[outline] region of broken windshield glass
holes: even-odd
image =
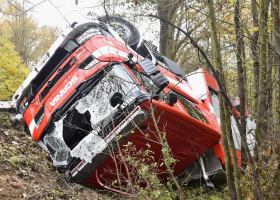
[[[64,117],[57,122],[55,122],[53,130],[44,137],[44,143],[50,151],[52,159],[60,162],[67,161],[70,157],[75,157],[86,160],[87,162],[91,162],[91,158],[97,153],[105,149],[107,145],[102,136],[102,131],[107,124],[112,121],[113,114],[118,111],[118,107],[112,107],[109,100],[110,93],[118,91],[118,92],[122,93],[124,102],[122,108],[131,103],[137,96],[135,95],[140,89],[123,65],[118,65],[113,66],[109,72],[105,72],[105,75],[97,80],[94,87],[90,90],[90,92],[80,99],[73,103],[74,106],[68,111]]]
[[[52,131],[44,137],[43,141],[45,146],[47,147],[50,152],[51,158],[57,162],[60,162],[67,161],[70,155],[70,150],[65,143],[62,136],[63,124],[63,118],[59,121],[54,123],[54,127]]]

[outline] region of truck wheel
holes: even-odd
[[[99,20],[106,23],[106,24],[110,24],[116,32],[120,34],[120,35],[124,40],[131,48],[135,50],[136,49],[140,39],[140,35],[138,29],[131,23],[127,21],[120,17],[113,16],[109,16],[108,19],[106,16],[102,16]]]

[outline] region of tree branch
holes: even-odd
[[[208,65],[213,73],[214,77],[216,80],[218,85],[221,92],[225,98],[227,102],[227,103],[231,110],[234,110],[234,108],[231,103],[231,102],[224,89],[222,85],[220,80],[219,79],[214,67],[211,62],[208,58],[206,54],[200,47],[196,42],[190,35],[190,34],[180,28],[174,24],[167,20],[161,17],[154,15],[147,15],[150,17],[156,18],[162,20],[163,20],[186,35],[190,40],[192,44],[193,44],[195,48],[197,48],[206,61]]]

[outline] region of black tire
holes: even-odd
[[[117,32],[121,33],[122,37],[127,44],[133,49],[135,50],[140,40],[140,35],[138,29],[131,23],[120,17],[113,16],[109,16],[107,19],[106,16],[102,16],[99,20],[104,23],[106,19],[106,24],[110,24],[116,32]]]

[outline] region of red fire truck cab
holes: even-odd
[[[214,157],[222,170],[223,154],[220,143],[220,130],[215,97],[217,89],[207,79],[206,74],[198,78],[193,75],[186,78],[180,67],[173,61],[158,53],[155,46],[145,40],[136,48],[139,41],[139,33],[132,24],[118,17],[109,17],[107,24],[103,23],[104,18],[94,21],[88,21],[81,23],[73,23],[56,41],[30,74],[14,95],[12,105],[22,116],[29,129],[32,136],[44,150],[49,153],[53,161],[54,166],[65,171],[70,181],[97,186],[105,186],[115,180],[115,175],[121,167],[118,161],[112,158],[118,153],[117,143],[122,150],[129,141],[139,149],[147,149],[147,143],[150,143],[150,150],[154,152],[154,157],[158,164],[162,162],[162,150],[151,114],[153,109],[160,132],[166,134],[166,140],[177,163],[173,167],[175,176],[191,174],[190,166],[208,152]],[[207,160],[200,159],[203,177],[208,181]],[[198,94],[198,87],[204,88],[204,93]],[[158,169],[164,171],[164,166]]]

